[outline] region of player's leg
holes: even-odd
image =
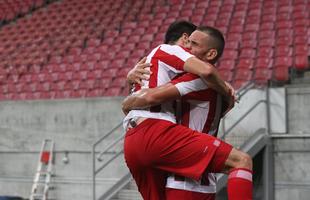
[[[166,173],[160,170],[153,169],[150,168],[148,169],[133,171],[131,169],[131,173],[137,185],[139,191],[144,200],[165,200],[165,193]]]
[[[207,169],[207,171],[217,172],[221,171],[228,174],[228,181],[227,185],[228,199],[231,200],[252,200],[252,161],[251,157],[247,154],[241,151],[231,147],[231,146],[224,142],[221,142],[221,144],[215,153],[214,156]]]
[[[227,193],[228,191],[229,200],[252,200],[253,187],[252,184],[252,161],[251,157],[247,154],[243,152],[236,149],[233,149],[229,155],[228,158],[225,163],[225,168],[229,170],[228,174]]]
[[[148,145],[152,140],[151,136],[153,135],[151,128],[153,123],[147,123],[147,120],[145,123],[132,129],[126,133],[124,144],[124,155],[126,163],[133,177],[144,200],[165,200],[165,188],[167,175],[164,171],[157,169],[153,168],[153,162],[156,162],[157,152],[152,145]]]

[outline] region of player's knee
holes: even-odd
[[[238,168],[245,168],[251,170],[252,170],[252,165],[253,165],[251,156],[249,154],[242,152],[240,152],[239,155],[239,159]]]

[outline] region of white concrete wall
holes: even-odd
[[[303,86],[299,85],[292,85],[287,88],[287,101],[288,123],[288,134],[277,135],[273,140],[274,148],[275,170],[275,200],[289,200],[293,199],[304,200],[309,200],[310,194],[310,127],[310,87],[307,85]]]
[[[111,129],[121,121],[123,117],[120,107],[121,98],[98,98],[94,99],[48,100],[34,101],[0,102],[0,195],[15,195],[25,197],[29,197],[33,178],[36,170],[40,150],[43,139],[47,138],[55,140],[55,164],[54,168],[55,176],[52,180],[56,189],[50,192],[50,196],[60,200],[74,199],[83,200],[91,198],[91,188],[92,162],[91,151],[92,145],[98,138]],[[120,158],[109,166],[106,171],[99,176],[98,183],[99,181],[98,191],[102,193],[122,175],[127,171],[122,155]],[[120,128],[107,140],[111,141],[123,133],[122,127]],[[70,161],[67,165],[62,161],[66,152]],[[99,146],[98,150],[103,149],[107,142],[106,141],[103,145]],[[118,148],[123,147],[121,142]],[[110,157],[105,155],[104,158]]]

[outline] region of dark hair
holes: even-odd
[[[210,62],[214,63],[220,58],[223,53],[225,45],[225,42],[223,34],[217,29],[209,26],[201,26],[196,29],[205,33],[211,37],[209,41],[208,39],[208,46],[217,50],[218,52],[217,56]]]
[[[165,35],[165,39],[164,43],[167,44],[176,42],[184,33],[187,33],[189,35],[194,31],[196,30],[197,26],[190,22],[182,20],[183,21],[177,21],[171,24],[168,29]]]

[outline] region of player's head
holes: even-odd
[[[165,35],[165,44],[175,44],[179,43],[179,45],[184,45],[189,42],[188,41],[189,36],[191,35],[193,31],[195,31],[197,27],[192,23],[187,21],[181,20],[183,21],[177,21],[171,24],[168,29]]]
[[[189,40],[189,44],[188,48],[190,49],[191,53],[198,57],[198,58],[202,60],[207,61],[213,64],[217,62],[217,61],[221,56],[223,52],[225,44],[225,41],[223,36],[221,32],[215,28],[207,26],[201,26],[196,29],[190,36]]]

